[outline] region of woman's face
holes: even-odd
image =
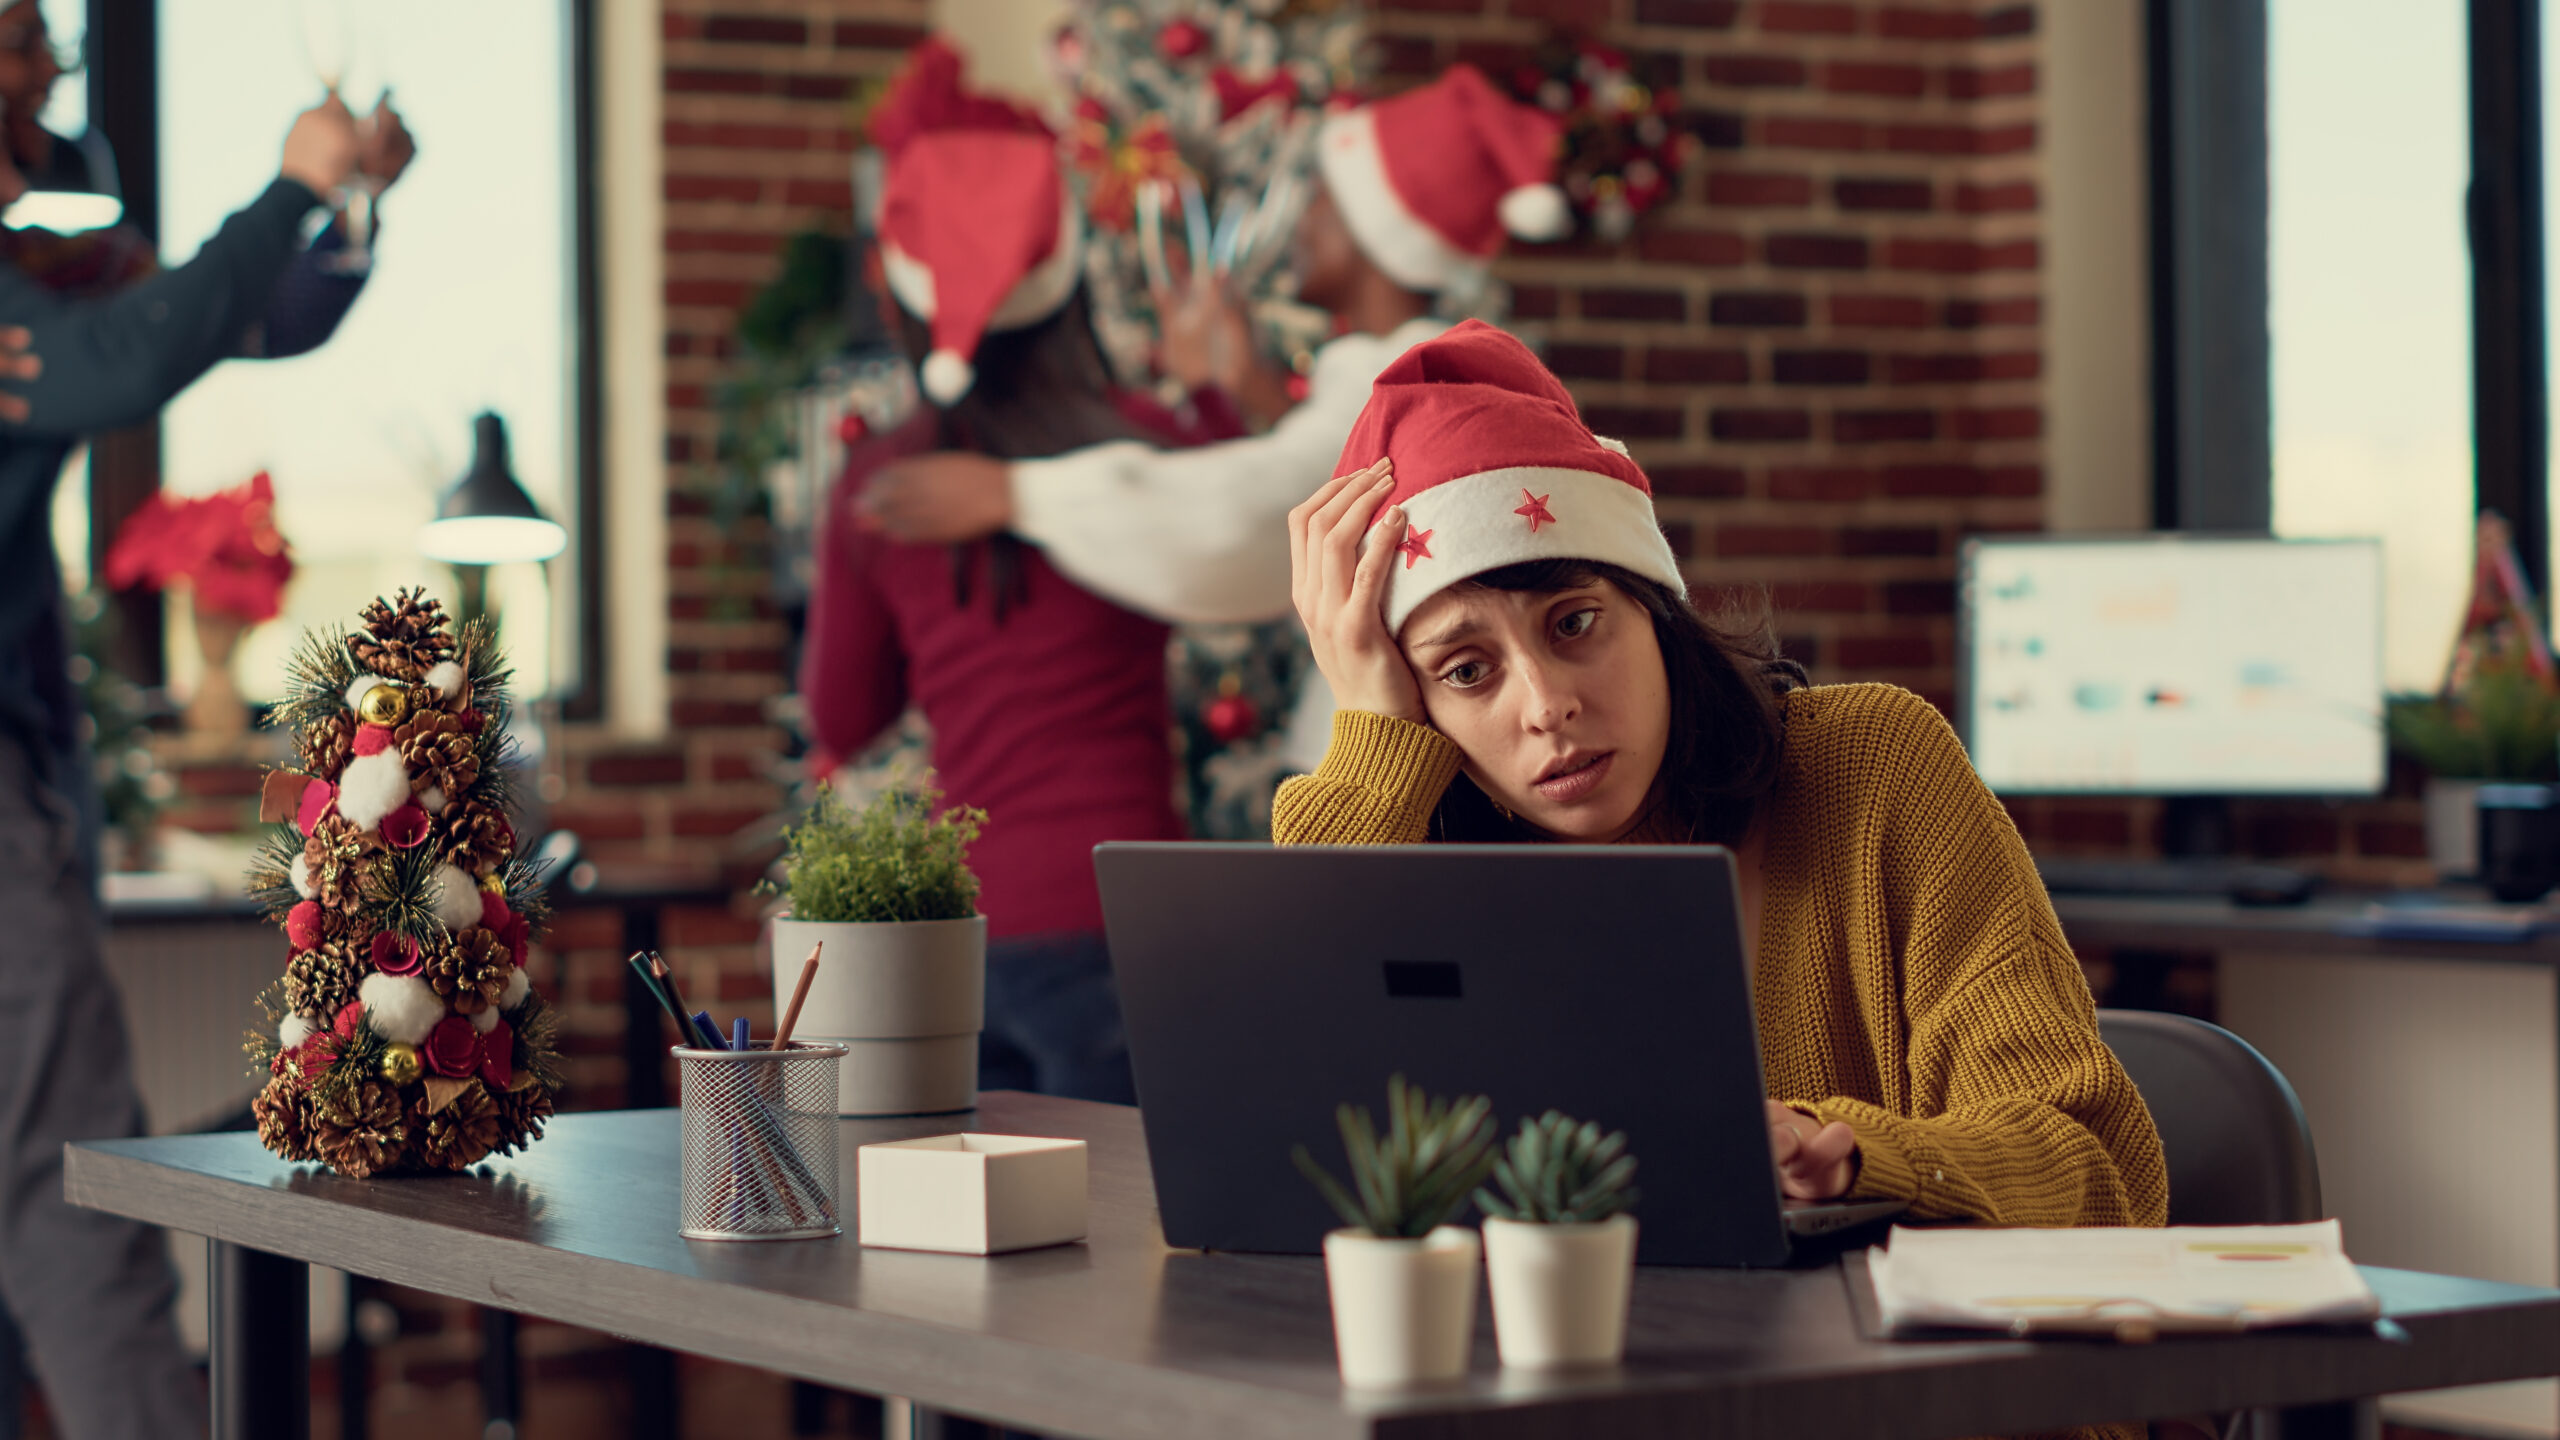
[[[1669,684],[1652,620],[1638,600],[1597,577],[1586,585],[1551,593],[1497,591],[1461,585],[1437,593],[1409,616],[1399,637],[1433,725],[1464,751],[1468,775],[1506,810],[1565,841],[1608,842],[1624,836],[1641,818],[1665,754],[1669,725]]]

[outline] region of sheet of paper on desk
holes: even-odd
[[[2057,1229],[1893,1229],[1886,1249],[1869,1252],[1869,1268],[1882,1322],[1890,1335],[1936,1328],[1994,1329],[2012,1333],[2098,1333],[2139,1340],[2157,1332],[2253,1329],[2294,1324],[2368,1321],[2379,1314],[2378,1301],[2344,1253],[2340,1225],[2334,1220],[2301,1226]]]
[[[2516,905],[2454,899],[2421,893],[2391,897],[2370,903],[2361,913],[2345,918],[2339,926],[2342,933],[2393,939],[2520,943],[2560,923],[2560,910],[2546,904]]]

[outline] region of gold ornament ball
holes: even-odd
[[[490,873],[481,877],[478,883],[480,890],[503,898],[506,892],[504,874],[500,871],[494,870]]]
[[[409,695],[404,687],[387,682],[368,689],[361,698],[358,707],[359,716],[365,723],[395,727],[407,718],[410,707]]]
[[[396,1086],[405,1086],[419,1079],[422,1073],[422,1066],[416,1047],[403,1043],[393,1043],[387,1046],[380,1062],[382,1076]]]

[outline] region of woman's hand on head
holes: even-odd
[[[1854,1130],[1844,1122],[1823,1123],[1775,1100],[1764,1101],[1771,1134],[1771,1151],[1783,1194],[1788,1198],[1817,1201],[1835,1199],[1846,1193],[1856,1175],[1857,1145]]]
[[[1377,713],[1421,724],[1429,723],[1415,676],[1384,620],[1384,596],[1405,518],[1400,506],[1377,513],[1393,485],[1391,462],[1383,458],[1366,469],[1336,477],[1289,513],[1293,601],[1308,634],[1314,661],[1333,691],[1337,708]]]

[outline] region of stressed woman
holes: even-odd
[[[1390,844],[1456,840],[1727,845],[1737,858],[1776,1165],[1790,1197],[1904,1200],[1915,1217],[2045,1226],[2163,1224],[2168,1183],[2145,1103],[2098,1035],[2090,993],[2010,819],[1977,778],[1949,725],[1918,695],[1884,684],[1813,686],[1756,630],[1719,628],[1691,608],[1641,472],[1621,447],[1588,432],[1564,390],[1515,339],[1473,322],[1410,351],[1381,375],[1336,478],[1291,514],[1295,601],[1338,706],[1326,760],[1278,793],[1273,830],[1281,844]],[[1557,956],[1560,970],[1602,958]]]

